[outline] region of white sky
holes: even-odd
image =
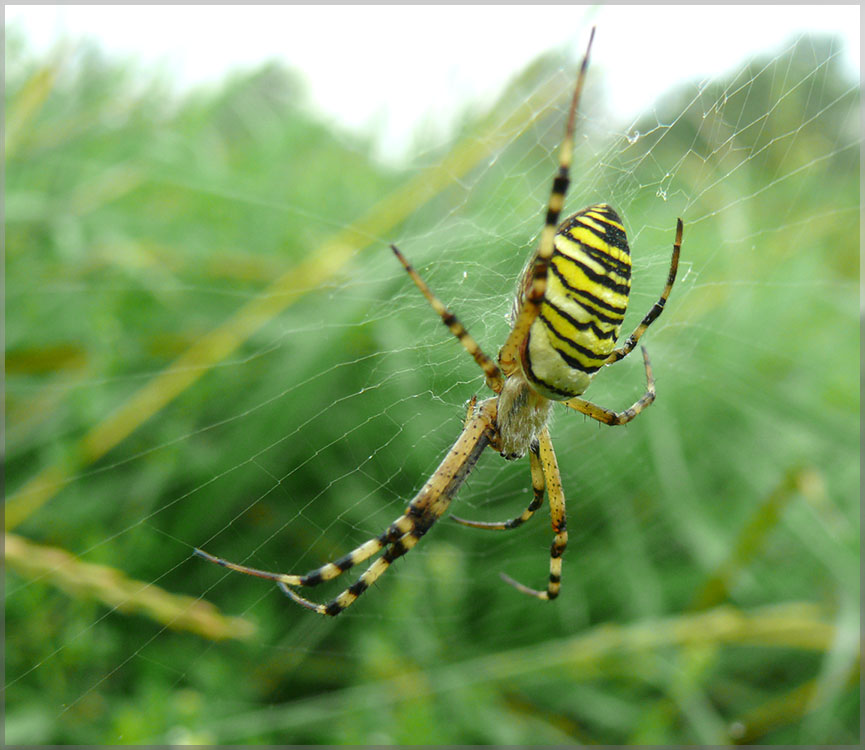
[[[806,31],[839,33],[846,41],[845,61],[854,73],[859,71],[860,6],[496,6],[6,6],[6,21],[22,25],[36,50],[46,50],[60,37],[95,37],[106,51],[168,68],[179,87],[217,81],[230,70],[252,68],[268,60],[280,59],[305,76],[313,104],[345,127],[376,130],[381,149],[392,157],[407,148],[414,126],[427,119],[444,128],[467,101],[489,106],[511,77],[542,52],[564,44],[579,58],[592,23],[598,26],[592,62],[603,69],[610,110],[623,121],[631,119],[680,80],[712,77],[740,64],[746,56],[776,48],[793,35]]]

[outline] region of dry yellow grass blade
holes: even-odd
[[[694,597],[689,609],[693,611],[701,611],[720,604],[726,600],[737,575],[752,562],[776,527],[787,504],[802,490],[815,470],[794,466],[786,471],[775,488],[755,506],[754,511],[733,542],[728,556],[707,579]],[[704,676],[716,665],[720,652],[720,644],[698,644],[684,647],[678,654],[670,687],[675,698],[668,696],[659,699],[653,709],[647,713],[643,723],[628,739],[628,744],[654,744],[658,737],[665,736],[663,729],[669,728],[677,721],[678,713],[677,701],[683,704],[698,691]],[[706,744],[726,744],[729,740],[730,729],[713,713],[705,710],[701,718],[701,741]]]
[[[754,512],[743,529],[739,533],[728,557],[705,582],[703,586],[694,598],[691,609],[700,610],[719,604],[726,598],[737,573],[745,569],[758,552],[778,523],[785,507],[796,494],[806,488],[816,472],[814,468],[803,468],[798,466],[789,468],[782,477],[778,485],[760,503],[756,504]]]
[[[230,718],[209,726],[215,743],[229,742],[256,732],[286,730],[344,717],[348,711],[383,711],[389,706],[457,690],[471,689],[472,685],[502,684],[507,688],[526,675],[545,675],[565,671],[574,681],[585,682],[607,675],[605,664],[612,657],[620,661],[672,647],[696,646],[715,647],[741,645],[823,651],[829,649],[836,636],[836,629],[820,606],[806,602],[790,603],[746,611],[727,605],[705,612],[642,621],[628,625],[603,624],[576,636],[497,653],[419,672],[407,672],[323,695]]]
[[[128,578],[121,571],[107,566],[85,563],[63,549],[35,544],[8,532],[5,536],[5,555],[7,564],[23,577],[55,586],[75,598],[97,599],[112,609],[128,614],[141,614],[175,630],[189,631],[213,640],[232,638],[243,639],[251,637],[256,629],[253,624],[241,618],[223,616],[214,605],[202,599],[169,593],[155,585]]]
[[[81,469],[102,457],[138,427],[240,346],[261,327],[304,295],[329,280],[358,252],[389,232],[426,202],[531,125],[558,89],[552,82],[536,90],[532,96],[489,130],[465,139],[438,165],[422,173],[379,203],[365,216],[336,234],[308,255],[307,260],[288,270],[221,325],[203,337],[102,421],[85,434],[69,453],[77,458],[67,463],[46,466],[7,500],[5,529],[12,530],[49,500]]]
[[[790,724],[819,709],[821,705],[818,680],[814,679],[803,683],[794,689],[755,708],[744,715],[731,726],[731,735],[737,744],[749,744],[775,729]],[[860,666],[858,662],[849,669],[845,681],[845,688],[852,689],[859,683]]]
[[[56,55],[53,61],[40,68],[31,75],[24,86],[18,91],[7,109],[7,114],[5,136],[5,152],[6,160],[13,158],[19,145],[22,134],[28,132],[29,127],[47,100],[53,90],[56,79],[64,64],[65,51],[61,49]]]

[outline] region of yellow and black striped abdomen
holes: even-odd
[[[558,228],[554,242],[554,252],[547,275],[547,287],[538,317],[533,324],[522,352],[523,369],[528,380],[542,395],[554,400],[563,400],[581,394],[614,348],[626,311],[630,287],[631,262],[626,236],[620,217],[609,205],[599,204],[588,207],[566,219]]]

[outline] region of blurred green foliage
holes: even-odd
[[[853,744],[859,735],[858,379],[859,93],[839,65],[836,40],[806,37],[717,81],[682,86],[627,132],[611,134],[603,109],[603,70],[592,70],[569,208],[607,199],[625,216],[636,266],[630,323],[635,325],[661,289],[677,214],[686,221],[682,271],[667,312],[646,337],[658,380],[657,404],[625,430],[602,430],[572,415],[559,415],[552,428],[568,499],[571,535],[561,599],[550,605],[524,600],[496,577],[500,569],[537,586],[545,579],[551,533],[544,519],[509,534],[486,534],[444,522],[352,609],[333,621],[296,609],[269,584],[222,571],[190,556],[194,546],[259,567],[297,572],[343,553],[383,528],[422,484],[460,429],[463,402],[483,385],[475,366],[447,334],[385,249],[394,239],[491,354],[504,339],[513,284],[537,237],[570,84],[557,57],[539,62],[510,88],[488,118],[466,115],[460,138],[483,139],[486,125],[514,113],[530,91],[558,78],[561,97],[533,113],[497,154],[422,206],[389,236],[376,237],[327,283],[316,286],[93,465],[82,463],[80,440],[191,345],[334,235],[446,155],[424,150],[403,171],[373,161],[369,142],[330,129],[309,112],[300,82],[276,66],[237,76],[216,89],[175,97],[164,81],[84,46],[36,59],[13,33],[6,49],[6,481],[11,495],[47,466],[69,466],[70,481],[14,532],[171,592],[203,598],[258,627],[253,639],[217,642],[107,605],[96,595],[9,564],[6,607],[6,741],[22,743],[583,743],[716,744],[734,742]],[[528,501],[528,467],[487,455],[459,498],[460,515],[490,519],[514,516]],[[625,362],[600,376],[588,395],[600,403],[622,409],[642,388],[639,363]]]

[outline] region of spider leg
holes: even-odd
[[[267,571],[238,564],[210,554],[198,548],[194,549],[195,554],[210,562],[240,573],[295,586],[313,586],[337,577],[354,566],[374,555],[391,542],[395,541],[412,529],[414,523],[412,516],[420,512],[418,508],[409,507],[406,512],[392,523],[382,534],[369,540],[344,556],[302,575],[287,574]]]
[[[615,412],[599,406],[589,401],[577,397],[564,401],[564,405],[607,425],[619,425],[628,423],[655,400],[655,383],[648,354],[645,347],[641,346],[644,360],[647,384],[647,389],[645,394],[629,408],[620,412]]]
[[[336,616],[356,601],[358,597],[362,594],[385,573],[394,561],[408,553],[441,517],[447,509],[456,491],[488,442],[484,440],[478,442],[475,459],[467,458],[471,465],[464,468],[460,476],[455,475],[446,487],[428,497],[421,513],[410,530],[388,546],[383,555],[373,562],[355,582],[327,604],[316,603],[300,595],[283,581],[278,581],[279,588],[296,603],[321,615]]]
[[[267,571],[238,564],[212,555],[198,548],[194,549],[195,554],[210,562],[240,573],[274,581],[281,585],[294,586],[314,586],[333,579],[374,555],[390,544],[395,542],[414,532],[427,512],[427,506],[430,501],[429,493],[422,490],[409,505],[404,514],[391,523],[383,533],[369,540],[338,559],[327,563],[302,575],[289,574]]]
[[[444,323],[483,370],[486,378],[487,385],[496,393],[500,393],[503,386],[503,378],[498,366],[482,350],[480,346],[459,320],[435,295],[395,245],[390,245],[393,251],[415,284],[441,318]]]
[[[467,419],[464,429],[440,465],[411,502],[406,511],[379,536],[369,540],[351,552],[304,575],[294,575],[267,571],[236,564],[197,549],[195,553],[208,561],[241,573],[275,581],[287,595],[301,605],[321,614],[335,616],[357,599],[366,588],[386,571],[392,561],[407,553],[443,514],[484,450],[495,437],[497,400],[491,397],[474,409],[473,417]],[[317,604],[298,595],[289,587],[298,586],[312,586],[337,577],[350,568],[374,555],[387,546],[385,553],[370,566],[353,585],[328,604]]]
[[[477,395],[472,395],[467,404],[466,415],[464,422],[463,429],[467,428],[470,422],[473,417],[475,409],[477,402]]]
[[[561,477],[551,439],[547,428],[544,428],[539,438],[539,447],[540,461],[545,478],[550,505],[551,521],[554,534],[550,556],[550,571],[547,589],[543,591],[532,589],[520,583],[503,573],[500,574],[503,580],[522,592],[543,600],[552,600],[558,596],[561,587],[562,557],[567,546],[568,536],[566,521],[565,499],[562,486]]]
[[[539,447],[537,442],[533,442],[530,448],[529,457],[533,491],[533,499],[525,511],[518,517],[502,522],[486,522],[474,521],[451,515],[451,519],[463,525],[476,528],[495,530],[503,530],[516,528],[530,519],[542,504],[545,491],[545,483],[544,474],[539,455]]]
[[[511,331],[499,354],[499,363],[506,377],[518,370],[519,350],[539,312],[546,290],[548,269],[554,250],[554,237],[570,180],[569,173],[572,160],[576,115],[587,72],[590,52],[595,32],[594,26],[581,65],[569,110],[565,136],[561,145],[559,166],[554,179],[538,249],[531,266],[526,272],[522,289],[518,293],[520,297],[520,307]]]
[[[677,226],[668,278],[664,289],[659,299],[653,306],[641,322],[629,337],[624,345],[614,350],[606,360],[605,364],[611,364],[628,355],[635,347],[640,338],[646,330],[660,315],[664,308],[676,278],[683,232],[683,223],[681,219],[677,219]]]
[[[443,509],[427,519],[423,525],[419,524],[388,547],[383,555],[373,562],[355,582],[327,604],[316,603],[298,594],[286,583],[279,581],[278,585],[285,595],[298,604],[319,614],[331,616],[336,616],[352,604],[389,568],[393,561],[410,551],[441,515]]]

